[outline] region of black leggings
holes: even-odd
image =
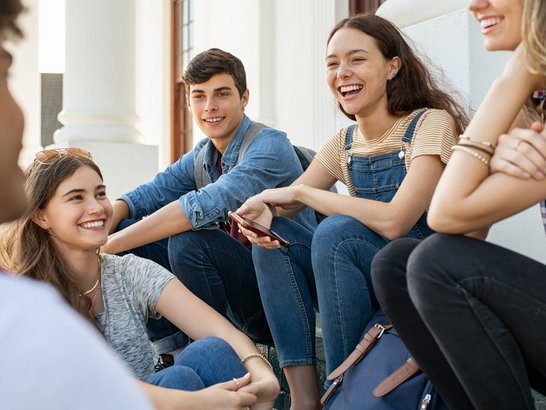
[[[411,352],[438,390],[450,409],[492,409],[497,410],[534,409],[530,386],[542,393],[546,393],[546,265],[491,243],[463,236],[435,234],[423,241],[404,239],[393,241],[377,254],[372,265],[372,277],[378,300]]]

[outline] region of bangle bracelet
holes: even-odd
[[[273,372],[273,367],[271,363],[269,362],[265,356],[259,353],[251,353],[244,357],[241,361],[243,365],[250,359],[254,357],[257,357],[263,360],[269,367]]]
[[[490,148],[494,150],[496,147],[496,143],[488,141],[484,141],[476,140],[462,134],[458,137],[461,139],[467,140],[486,147]]]
[[[489,167],[489,160],[477,152],[472,149],[465,146],[459,145],[454,145],[451,150],[460,150],[465,152],[471,155],[475,158],[479,160],[484,164]]]

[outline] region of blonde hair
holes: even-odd
[[[528,63],[532,71],[537,74],[546,74],[546,47],[545,43],[546,35],[546,2],[543,0],[525,0],[523,14],[523,39],[527,51]]]

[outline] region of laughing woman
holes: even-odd
[[[101,173],[88,152],[74,148],[40,151],[26,173],[26,188],[29,204],[27,212],[2,237],[0,264],[21,275],[51,283],[78,312],[92,322],[127,365],[158,408],[187,409],[242,409],[250,406],[254,409],[271,409],[280,386],[264,357],[260,355],[251,341],[221,316],[192,294],[169,272],[153,262],[130,255],[122,257],[98,253],[99,247],[106,242],[112,218],[112,207],[107,197]],[[196,341],[181,352],[174,365],[155,373],[151,347],[146,332],[146,319],[163,315]]]
[[[342,21],[333,28],[327,42],[326,65],[328,84],[342,111],[357,124],[341,130],[324,145],[303,175],[289,187],[265,191],[247,201],[237,212],[273,229],[290,242],[289,248],[279,247],[278,241],[241,229],[255,245],[253,251],[260,292],[283,370],[289,383],[293,409],[316,409],[320,407],[315,368],[315,306],[319,308],[325,351],[327,372],[331,372],[348,356],[360,339],[365,325],[377,307],[370,276],[370,266],[373,256],[392,239],[405,236],[423,238],[433,233],[426,223],[425,213],[437,182],[451,153],[451,147],[466,124],[463,111],[449,94],[439,88],[424,64],[415,54],[398,29],[385,19],[374,15],[359,15]],[[285,217],[300,211],[308,206],[328,216],[314,232]],[[327,191],[338,180],[347,185],[350,197]]]

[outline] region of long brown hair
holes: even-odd
[[[342,28],[352,28],[360,31],[373,38],[385,59],[390,60],[395,57],[399,57],[401,61],[401,66],[396,76],[387,83],[388,113],[395,115],[405,115],[417,109],[426,107],[445,110],[453,117],[458,134],[462,133],[469,121],[467,113],[451,95],[441,89],[425,65],[408,44],[400,30],[392,23],[381,17],[371,14],[358,14],[340,21],[331,31],[326,44],[328,44],[335,33]],[[339,106],[343,113],[352,120],[356,120],[355,116],[347,113]]]
[[[82,167],[87,166],[95,170],[102,180],[101,171],[91,159],[66,154],[42,163],[35,160],[26,171],[25,191],[27,195],[28,205],[26,212],[21,218],[6,226],[0,237],[0,264],[4,268],[17,274],[29,277],[52,284],[59,291],[66,301],[85,317],[94,322],[94,318],[90,312],[91,302],[89,298],[80,296],[81,291],[75,282],[66,261],[55,245],[49,233],[32,220],[37,210],[45,208],[54,195],[59,185]]]

